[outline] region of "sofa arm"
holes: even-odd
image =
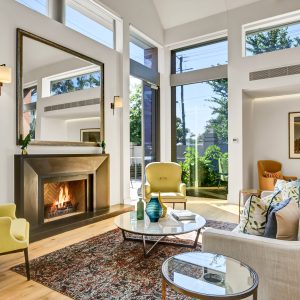
[[[186,195],[186,184],[184,183],[180,183],[179,188],[179,192],[183,194],[185,197]]]
[[[16,218],[15,213],[16,209],[16,205],[13,203],[9,203],[7,204],[0,204],[0,217],[9,217],[13,219],[15,219]]]
[[[144,185],[144,195],[143,193],[144,197],[144,200],[147,201],[151,198],[151,187],[149,183],[147,181]]]
[[[260,282],[258,293],[258,299],[262,300],[296,299],[300,299],[300,287],[298,277],[294,275],[299,273],[300,265],[300,241],[285,241],[265,238],[258,236],[249,235],[237,232],[231,232],[213,229],[207,229],[203,234],[203,251],[217,253],[234,258],[249,265],[258,273]]]

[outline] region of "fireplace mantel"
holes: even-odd
[[[115,216],[117,211],[110,207],[109,184],[109,164],[110,156],[107,154],[35,154],[31,155],[16,155],[14,160],[15,178],[15,201],[17,208],[17,216],[26,218],[30,224],[32,240],[34,240],[58,233],[73,228],[87,224],[100,219],[104,219],[104,215],[108,214],[107,217],[111,217],[111,211]],[[84,175],[88,177],[88,190],[90,194],[91,204],[88,211],[82,214],[47,223],[44,222],[43,181],[44,182],[52,178],[64,180],[68,176],[81,176]],[[126,211],[132,207],[124,207]]]

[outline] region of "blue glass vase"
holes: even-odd
[[[162,216],[163,210],[157,196],[153,196],[147,204],[146,209],[146,213],[148,216],[150,220],[150,222],[158,222],[159,218]]]

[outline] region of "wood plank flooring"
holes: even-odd
[[[0,256],[0,300],[24,300],[47,299],[52,300],[71,299],[33,281],[27,281],[26,278],[14,272],[10,271],[11,267],[24,262],[24,258],[22,253],[18,253],[2,256]],[[67,232],[42,240],[30,244],[29,251],[30,259],[38,257],[89,238],[106,232],[115,228],[113,218],[105,220]],[[187,209],[194,211],[211,220],[215,220],[238,223],[238,207],[235,205],[227,204],[227,202],[222,200],[193,198],[189,198],[188,201]]]

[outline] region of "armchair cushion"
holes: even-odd
[[[25,219],[19,218],[21,219],[16,219],[11,222],[11,233],[17,240],[21,241],[25,241],[26,239],[26,223],[27,223]]]

